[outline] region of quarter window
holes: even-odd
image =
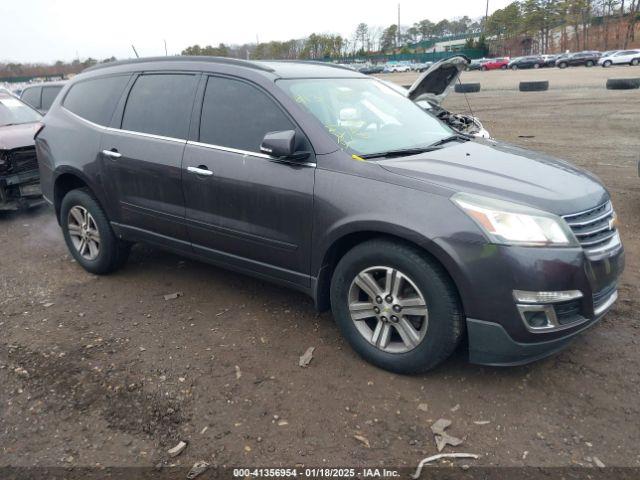
[[[40,103],[41,87],[32,87],[34,88],[29,88],[24,91],[21,97],[22,100],[34,108],[39,109],[40,107]]]
[[[259,89],[245,82],[221,77],[209,77],[206,88],[201,117],[199,141],[205,143],[254,152],[260,152],[259,148],[266,133],[275,131],[294,130],[295,126],[272,99]]]
[[[63,105],[66,109],[87,120],[100,125],[107,126],[110,124],[113,113],[130,76],[126,75],[124,76],[115,76],[98,78],[79,82],[71,86],[69,91],[64,98]]]
[[[49,87],[43,87],[41,103],[42,110],[48,110],[51,106],[58,94],[62,88],[62,86],[51,86]]]
[[[187,139],[190,118],[196,86],[196,76],[187,74],[153,74],[139,76],[129,94],[122,121],[122,129],[181,139]]]

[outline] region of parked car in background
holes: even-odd
[[[598,60],[598,64],[606,68],[613,65],[629,65],[636,66],[640,64],[640,49],[635,49],[633,50],[629,50],[617,51],[608,55],[604,55]]]
[[[557,59],[555,64],[559,68],[566,68],[570,66],[582,66],[591,67],[597,64],[601,56],[600,52],[594,51],[584,51],[570,54],[565,57]]]
[[[546,54],[548,55],[543,55],[541,56],[544,61],[544,67],[555,67],[555,63],[556,59],[561,55],[555,54]]]
[[[370,65],[365,65],[359,66],[357,70],[361,73],[366,74],[374,74],[381,73],[384,71],[384,67],[381,65],[372,65],[368,64]]]
[[[383,71],[387,73],[391,73],[406,72],[410,71],[411,69],[410,65],[407,63],[387,63],[385,66]]]
[[[37,111],[14,96],[10,94],[0,92],[0,211],[15,210],[25,207],[32,207],[43,203],[39,180],[38,166],[34,144],[34,136],[40,126],[41,116]]]
[[[424,372],[446,360],[464,338],[471,362],[495,365],[519,365],[551,355],[602,318],[618,298],[617,282],[624,269],[624,253],[609,193],[595,176],[567,162],[509,144],[461,135],[413,103],[433,97],[467,64],[466,58],[443,63],[409,90],[410,99],[359,73],[334,66],[302,62],[254,61],[196,57],[164,57],[111,63],[91,68],[74,78],[57,98],[35,138],[44,196],[51,201],[69,251],[79,266],[95,274],[106,274],[123,266],[132,242],[145,242],[299,290],[313,297],[319,311],[330,309],[345,339],[363,358],[379,367],[402,373]]]
[[[48,110],[58,94],[66,82],[62,81],[54,82],[42,83],[28,86],[23,89],[20,95],[21,100],[30,105],[44,115]]]
[[[479,70],[481,70],[484,63],[485,62],[489,60],[490,59],[483,58],[481,59],[477,59],[471,60],[466,69],[470,71]]]
[[[488,59],[483,63],[481,65],[481,70],[485,71],[489,70],[493,70],[500,69],[506,70],[511,60],[507,57],[501,57],[499,58]]]
[[[544,66],[544,59],[540,56],[523,56],[512,59],[507,67],[513,70],[521,69],[534,68],[536,69]]]

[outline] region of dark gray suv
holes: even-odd
[[[617,299],[616,282],[624,267],[624,256],[609,195],[596,177],[561,160],[488,139],[473,138],[458,133],[405,96],[376,79],[344,68],[299,62],[255,62],[194,56],[135,60],[94,67],[73,79],[56,99],[35,139],[44,196],[53,204],[67,244],[76,261],[91,273],[108,274],[123,264],[133,242],[144,242],[297,289],[312,296],[319,310],[331,308],[339,328],[355,350],[367,360],[383,368],[402,373],[426,371],[446,359],[466,335],[471,362],[495,365],[517,365],[549,355],[600,319]],[[426,82],[421,96],[440,93],[455,72],[441,72]]]

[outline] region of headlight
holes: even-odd
[[[563,219],[556,215],[519,204],[508,202],[473,194],[460,193],[453,196],[452,200],[476,222],[493,243],[512,245],[535,246],[575,246],[579,245],[573,233]]]

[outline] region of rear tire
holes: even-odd
[[[110,273],[121,267],[126,261],[130,252],[131,244],[120,240],[115,236],[108,219],[102,208],[87,189],[77,189],[67,193],[61,202],[60,217],[60,222],[66,244],[74,259],[88,272],[101,275]]]
[[[591,68],[589,67],[593,67],[594,63],[593,61],[587,61],[586,63],[586,67]]]
[[[564,62],[562,62],[557,66],[562,69],[569,67],[568,66],[568,64]]]
[[[631,66],[638,66],[640,63],[640,59],[636,58],[637,59],[632,59],[630,63]]]
[[[406,374],[424,372],[433,368],[450,356],[457,346],[464,332],[464,322],[457,291],[447,274],[441,266],[418,248],[400,243],[380,239],[368,241],[355,247],[342,258],[336,268],[331,281],[331,304],[334,317],[343,335],[355,351],[368,362],[389,371]],[[366,289],[360,289],[363,279]],[[418,315],[422,311],[427,313],[423,316]],[[372,278],[376,283],[367,283]]]

